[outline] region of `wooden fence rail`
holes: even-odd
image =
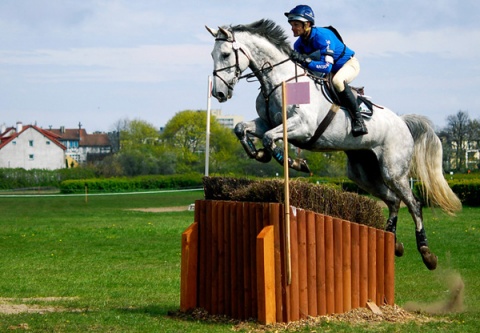
[[[197,200],[195,204],[195,222],[182,234],[181,310],[185,311],[198,307],[206,309],[210,314],[221,314],[237,319],[255,318],[264,323],[296,321],[307,317],[346,312],[356,307],[365,307],[369,300],[379,305],[394,304],[394,235],[391,233],[324,215],[300,209],[290,208],[291,256],[292,275],[291,284],[287,284],[286,267],[283,205],[275,203],[258,203],[204,200]]]

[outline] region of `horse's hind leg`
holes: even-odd
[[[398,160],[385,162],[379,165],[386,185],[394,191],[397,195],[406,205],[416,225],[416,238],[417,248],[421,255],[424,263],[428,269],[433,270],[436,268],[438,259],[436,255],[431,252],[429,248],[425,230],[423,223],[422,208],[422,204],[414,195],[411,189],[406,172],[408,169],[408,159]],[[406,171],[402,174],[396,174],[391,170],[400,170],[402,169]]]
[[[387,187],[383,181],[379,166],[378,161],[375,155],[372,151],[347,151],[346,153],[348,157],[348,177],[353,181],[361,188],[366,191],[382,200],[387,205],[389,212],[389,216],[384,230],[391,232],[395,235],[395,255],[399,257],[403,256],[404,252],[404,245],[396,239],[396,230],[398,215],[400,204],[400,198],[391,190]]]

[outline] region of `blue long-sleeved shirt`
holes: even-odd
[[[320,50],[320,59],[312,59],[312,60],[308,67],[311,71],[325,73],[335,73],[355,54],[354,51],[349,48],[336,36],[334,32],[327,28],[319,27],[313,27],[309,37],[305,41],[301,36],[294,42],[294,49],[298,52],[304,54],[310,54]],[[334,58],[334,63],[332,64],[326,61],[325,57],[330,54]]]

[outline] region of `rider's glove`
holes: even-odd
[[[304,55],[296,51],[292,51],[291,55],[290,56],[291,60],[300,64],[306,68],[311,61],[311,59],[308,55]]]

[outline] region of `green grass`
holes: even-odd
[[[232,332],[230,323],[175,318],[167,314],[179,309],[180,277],[180,234],[193,220],[193,212],[149,213],[127,210],[131,208],[185,206],[204,196],[201,191],[176,193],[105,196],[89,196],[87,202],[83,196],[57,197],[0,198],[0,297],[16,299],[15,303],[66,308],[64,312],[42,313],[0,314],[0,333],[26,322],[30,332]],[[480,245],[480,208],[465,208],[457,217],[448,217],[437,211],[425,210],[426,229],[431,248],[439,257],[439,268],[432,273],[425,268],[415,246],[414,226],[406,210],[402,208],[397,235],[405,245],[405,256],[396,260],[396,303],[402,305],[408,301],[431,302],[445,298],[448,290],[443,277],[450,271],[458,271],[465,282],[465,309],[464,313],[434,316],[442,320],[423,324],[415,323],[400,324],[386,323],[363,326],[354,326],[344,323],[322,323],[320,328],[304,328],[302,332],[320,331],[345,332],[397,331],[402,332],[477,332],[480,320],[480,267],[478,260]],[[27,300],[21,299],[42,297],[66,297],[55,301]]]

